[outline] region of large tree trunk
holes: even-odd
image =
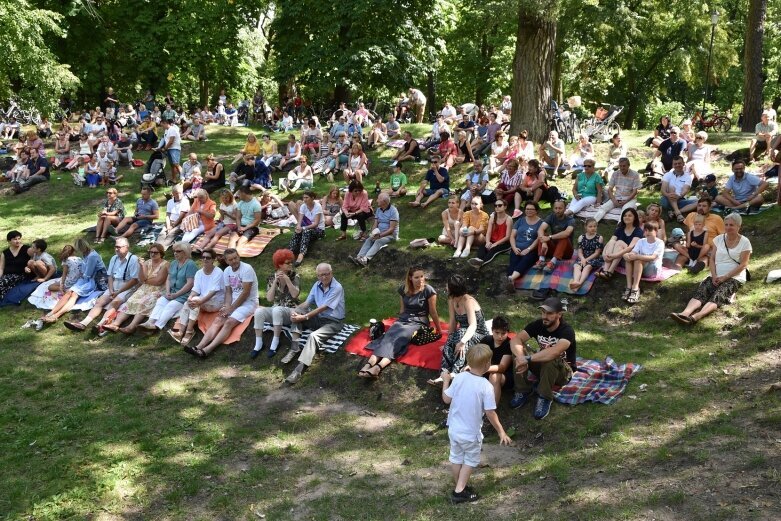
[[[552,70],[555,57],[555,48],[557,25],[554,13],[558,2],[555,0],[541,5],[530,0],[524,0],[520,3],[518,31],[513,66],[513,75],[511,133],[515,135],[527,128],[530,138],[537,142],[543,141],[548,133],[547,117],[551,102]]]
[[[436,85],[434,71],[430,69],[427,72],[427,97],[426,106],[427,114],[423,115],[429,119],[432,119],[434,114],[438,113],[436,95]]]
[[[488,33],[493,33],[497,28],[495,24],[487,30],[489,31],[482,33],[480,46],[481,66],[478,70],[477,74],[475,98],[475,102],[478,106],[484,103],[488,94],[488,88],[491,71],[491,63],[495,49],[494,45],[488,43]]]
[[[767,0],[750,0],[745,41],[744,64],[744,90],[742,132],[754,132],[755,126],[759,121],[763,107],[763,86],[764,80],[762,72],[762,61],[764,29],[767,7]]]
[[[638,96],[636,94],[636,75],[634,70],[630,69],[627,80],[627,85],[625,98],[628,102],[623,113],[623,129],[631,129],[637,114],[639,102]]]

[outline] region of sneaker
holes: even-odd
[[[38,319],[36,320],[35,320],[32,326],[34,330],[38,332],[42,330],[44,326],[44,323],[42,319]]]
[[[261,348],[261,349],[253,349],[250,354],[250,358],[253,359],[257,358],[261,351],[262,347]]]
[[[692,274],[697,274],[701,272],[705,267],[705,263],[703,261],[699,260],[688,270]]]
[[[272,358],[276,355],[277,351],[276,349],[270,350],[272,349],[270,349],[267,354],[267,358],[271,359]]]
[[[297,383],[300,379],[306,366],[302,363],[301,362],[288,376],[285,380],[285,382],[291,385]]]
[[[510,402],[510,407],[514,409],[521,408],[527,403],[531,393],[516,392]]]
[[[460,256],[462,258],[468,258],[471,250],[467,249],[463,251]]]
[[[465,488],[462,492],[457,492],[453,491],[451,495],[451,503],[458,504],[468,502],[473,502],[478,500],[479,496],[477,493],[470,489]]]
[[[546,299],[549,295],[550,291],[549,288],[539,288],[541,289],[534,290],[532,293],[531,297],[533,300],[542,301]]]
[[[512,215],[512,219],[516,219],[520,217],[522,215],[522,211],[519,209],[515,209]]]
[[[641,290],[632,290],[630,294],[626,300],[628,303],[633,304],[637,303],[639,301],[640,291]]]
[[[458,249],[457,249],[452,256],[452,258],[457,258],[461,257],[462,251]]]
[[[534,270],[540,270],[544,268],[546,264],[546,263],[543,259],[539,260],[534,264],[531,269]]]
[[[629,296],[631,292],[631,288],[625,288],[625,289],[621,297],[622,300],[626,301]]]
[[[550,273],[554,271],[556,267],[556,263],[553,261],[549,261],[549,262],[545,264],[542,270],[545,273]]]
[[[300,352],[300,350],[298,350],[291,348],[288,352],[281,360],[281,364],[286,364],[292,361]]]
[[[507,278],[506,287],[507,291],[511,293],[515,292],[515,283],[513,279],[509,276]]]
[[[538,397],[534,411],[533,415],[535,419],[540,420],[544,419],[549,414],[551,406],[552,401],[542,397]]]

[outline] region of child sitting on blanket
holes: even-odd
[[[480,498],[467,484],[472,472],[479,465],[483,436],[481,430],[484,413],[499,435],[500,444],[509,445],[511,441],[504,431],[496,413],[496,404],[491,383],[482,377],[488,370],[491,364],[492,352],[486,344],[476,344],[466,354],[469,370],[452,377],[448,371],[443,372],[443,383],[442,398],[445,403],[450,405],[448,417],[448,433],[450,441],[450,462],[455,486],[451,496],[451,503],[473,502]]]
[[[642,277],[649,278],[654,278],[661,272],[665,243],[657,238],[658,226],[652,222],[647,222],[643,225],[644,239],[637,242],[631,252],[624,255],[627,286],[621,298],[631,304],[639,302],[639,284]]]
[[[598,270],[604,263],[602,256],[602,251],[604,244],[603,237],[597,233],[598,223],[594,218],[590,218],[585,221],[584,229],[585,233],[579,236],[578,240],[577,259],[573,267],[573,277],[568,286],[573,291],[580,289],[588,277],[592,270]]]

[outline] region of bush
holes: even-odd
[[[684,118],[684,107],[682,103],[674,101],[669,102],[659,102],[652,104],[650,104],[645,107],[646,120],[648,128],[655,128],[659,123],[660,118],[665,115],[669,116],[672,124],[677,126]]]

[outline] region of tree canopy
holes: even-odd
[[[746,48],[746,36],[755,34],[750,0],[565,0],[531,3],[502,0],[405,0],[391,3],[378,0],[357,0],[345,5],[309,0],[281,3],[270,0],[172,0],[168,2],[127,2],[120,0],[7,0],[0,5],[0,35],[7,46],[6,58],[0,65],[0,99],[15,96],[50,112],[61,94],[68,93],[83,103],[96,104],[107,87],[112,86],[124,101],[142,98],[147,89],[160,94],[170,91],[177,100],[190,105],[212,103],[221,88],[235,99],[247,98],[259,87],[268,100],[295,91],[320,104],[357,99],[389,101],[411,85],[436,96],[438,106],[447,98],[455,104],[469,102],[496,103],[503,94],[519,95],[523,87],[512,84],[538,75],[537,64],[528,63],[525,70],[512,70],[520,54],[529,51],[527,43],[518,44],[528,20],[524,18],[524,5],[557,5],[549,92],[559,102],[576,93],[583,98],[590,112],[598,102],[625,105],[624,126],[647,125],[660,104],[675,101],[688,113],[701,105],[708,82],[708,106],[741,111],[746,84],[760,88],[759,96],[781,105],[781,56],[778,24],[764,23],[763,46]],[[712,9],[722,15],[715,29],[711,73],[705,77],[710,48]],[[781,0],[766,0],[766,20],[775,20],[781,10]],[[761,54],[754,64],[753,79],[746,79],[745,54]]]

